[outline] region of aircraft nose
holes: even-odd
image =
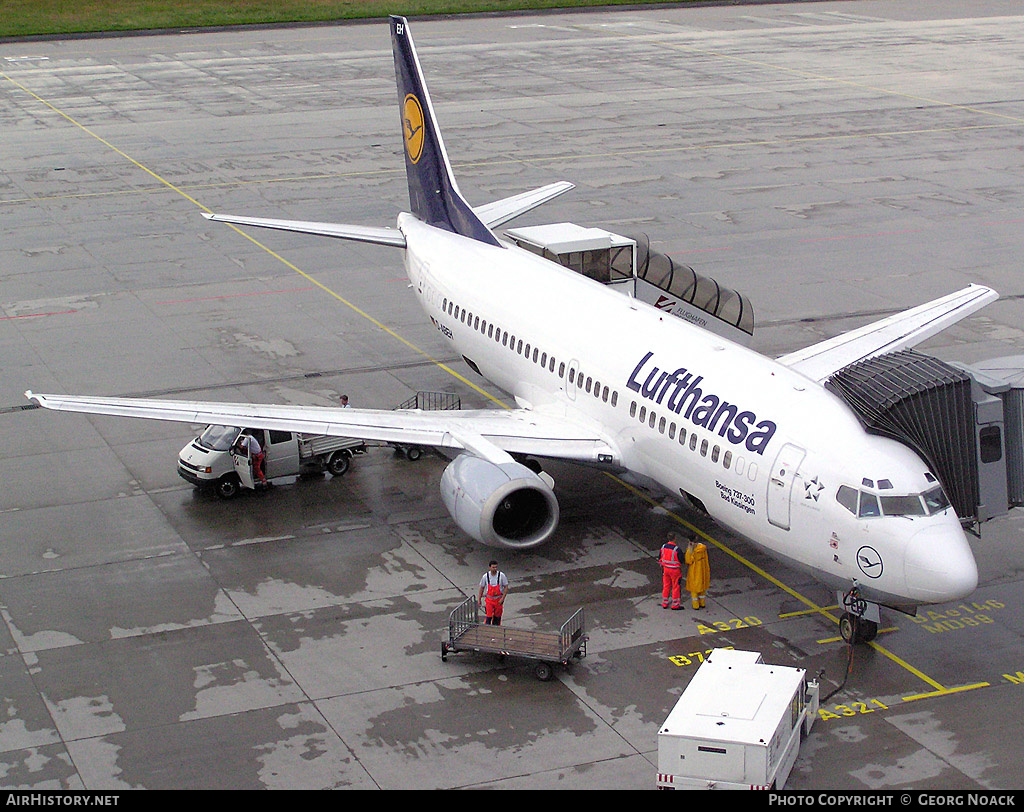
[[[973,592],[977,585],[978,577],[977,565],[965,535],[958,526],[933,526],[921,530],[911,537],[907,549],[905,564],[905,574],[908,590],[915,599],[931,603],[940,603],[962,599]]]

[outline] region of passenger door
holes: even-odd
[[[770,473],[767,486],[767,512],[769,523],[784,530],[790,530],[790,512],[792,491],[798,469],[806,454],[805,450],[795,445],[787,443],[782,448],[776,458]]]

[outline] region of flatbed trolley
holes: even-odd
[[[441,392],[420,391],[414,396],[408,399],[397,406],[395,410],[461,410],[461,397],[456,394]],[[420,446],[395,443],[389,443],[395,450],[397,454],[401,454],[411,461],[419,460],[425,450]]]
[[[449,640],[441,642],[441,659],[446,662],[449,653],[464,651],[491,653],[507,657],[536,661],[533,673],[542,681],[551,680],[556,662],[568,667],[571,661],[586,656],[586,644],[588,637],[584,632],[584,613],[581,607],[563,624],[558,632],[526,630],[502,625],[494,626],[481,623],[478,599],[472,595],[451,612],[449,622]]]

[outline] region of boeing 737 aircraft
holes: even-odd
[[[961,600],[976,588],[978,572],[968,541],[936,475],[916,452],[894,440],[868,433],[849,406],[822,385],[831,374],[855,361],[914,346],[998,297],[994,291],[977,285],[778,359],[772,359],[518,247],[491,230],[573,187],[561,182],[475,208],[463,198],[452,172],[407,22],[390,18],[411,210],[399,215],[395,229],[216,215],[210,220],[303,232],[401,248],[412,288],[435,327],[474,371],[513,396],[519,408],[436,412],[326,408],[25,393],[48,409],[336,435],[444,449],[455,456],[439,481],[444,502],[459,527],[480,543],[524,550],[545,543],[556,530],[560,511],[550,477],[537,472],[533,459],[561,459],[639,476],[705,509],[716,521],[780,560],[810,573],[832,589],[859,597],[840,623],[845,639],[871,639],[877,631],[878,604],[912,612],[917,606]],[[579,317],[566,324],[565,301]]]

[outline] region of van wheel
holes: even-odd
[[[217,480],[215,487],[215,491],[218,497],[226,500],[231,499],[238,495],[240,488],[240,481],[236,473],[228,473]]]
[[[406,450],[405,454],[408,460],[415,461],[419,459],[422,455],[422,449],[415,446],[411,446]]]
[[[337,451],[330,458],[326,466],[329,472],[334,476],[340,476],[346,473],[349,468],[350,462],[349,455],[344,451]]]

